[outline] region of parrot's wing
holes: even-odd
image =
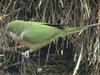
[[[33,30],[35,31],[31,30],[25,31],[23,35],[23,40],[27,41],[33,44],[36,44],[41,43],[50,39],[54,36],[55,36],[61,32],[57,30],[58,31],[54,30],[50,30],[42,29],[40,30]]]
[[[58,33],[59,35],[60,31],[56,32],[57,31],[53,32],[55,31],[49,31],[49,32],[44,29],[42,31],[34,30],[36,31],[29,30],[24,32],[23,35],[23,40],[22,44],[26,46],[27,47],[29,47],[33,49],[28,51],[31,52],[32,52],[45,46],[51,42],[52,41],[54,40],[52,40],[54,36],[55,37]]]

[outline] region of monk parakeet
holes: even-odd
[[[79,32],[84,29],[88,29],[87,28],[99,25],[100,24],[94,24],[85,26],[75,27],[67,27],[61,28],[52,26],[52,24],[50,27],[50,24],[41,22],[33,22],[18,20],[14,20],[16,21],[9,22],[6,28],[10,36],[15,40],[21,44],[25,46],[30,48],[30,50],[28,50],[24,53],[21,54],[24,55],[27,57],[29,57],[29,53],[34,52],[36,50],[41,48],[45,46],[51,42],[59,38],[60,37],[64,37],[64,36],[78,32]]]

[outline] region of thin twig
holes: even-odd
[[[76,66],[74,70],[73,75],[76,75],[80,65],[82,59],[83,47],[83,41],[82,44],[80,53]]]

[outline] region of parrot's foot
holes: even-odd
[[[29,51],[26,51],[21,53],[23,57],[28,58],[29,58]]]

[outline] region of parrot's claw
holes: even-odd
[[[29,58],[29,51],[26,51],[21,53],[23,57],[28,58]]]

